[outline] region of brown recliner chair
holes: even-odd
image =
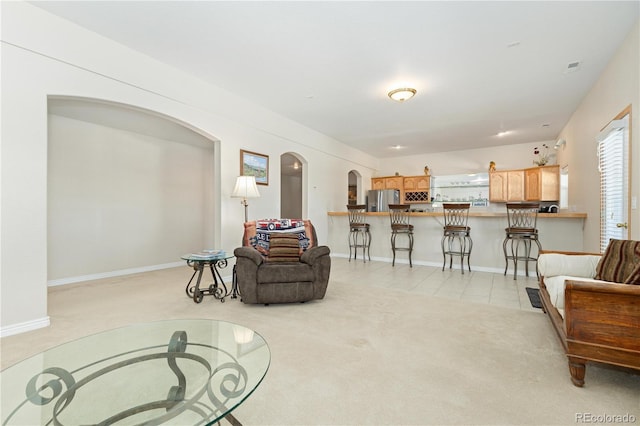
[[[329,278],[331,265],[330,250],[327,246],[318,246],[315,229],[309,221],[305,221],[308,235],[309,245],[301,255],[293,261],[273,261],[251,245],[246,230],[256,223],[248,221],[245,225],[245,238],[243,238],[243,246],[235,249],[234,254],[236,258],[235,274],[242,302],[249,304],[262,303],[262,304],[302,302],[323,298],[326,292]]]

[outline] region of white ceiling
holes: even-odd
[[[381,158],[555,139],[639,17],[639,1],[499,2],[403,2],[399,1],[355,2],[81,1],[46,1],[33,4],[252,101],[347,144]],[[404,103],[392,102],[385,94],[395,86],[408,84],[417,89],[416,97]],[[569,63],[580,62],[576,72],[567,72]],[[499,131],[510,131],[503,137],[496,136]]]

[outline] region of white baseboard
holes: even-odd
[[[48,327],[50,324],[50,317],[46,315],[46,317],[17,324],[12,325],[5,327],[0,327],[0,338],[2,338],[26,332],[35,330],[41,328]]]
[[[176,267],[185,265],[184,260],[179,262],[176,262],[132,268],[101,273],[78,276],[52,280],[47,281],[47,286],[53,286],[64,285],[79,282],[88,281],[119,276],[151,271]]]

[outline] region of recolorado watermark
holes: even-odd
[[[598,424],[615,423],[636,423],[637,419],[635,415],[627,413],[625,414],[597,414],[584,412],[582,413],[575,413],[575,422],[578,423]]]

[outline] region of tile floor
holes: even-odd
[[[413,293],[460,300],[476,303],[481,303],[511,308],[537,311],[541,310],[532,307],[525,289],[527,287],[538,288],[538,283],[534,272],[530,272],[530,277],[520,276],[514,281],[511,268],[505,277],[502,273],[480,272],[466,270],[464,276],[458,268],[442,270],[440,267],[399,264],[392,266],[390,262],[368,261],[364,263],[360,260],[332,257],[331,281],[355,282]]]

